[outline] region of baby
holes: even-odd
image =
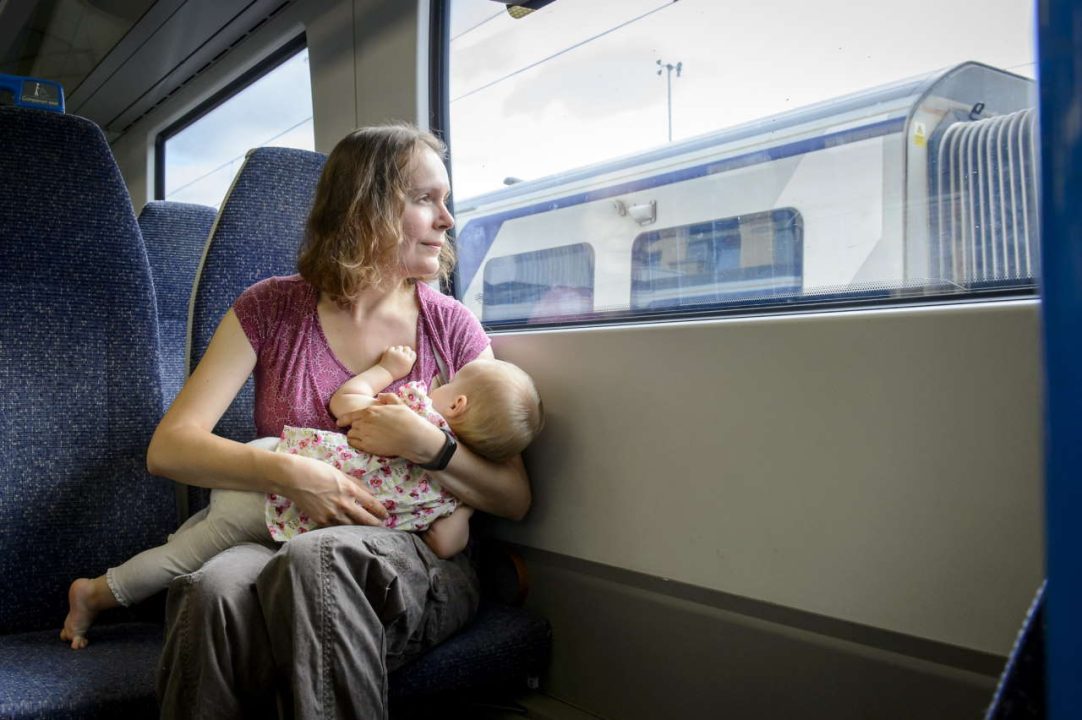
[[[173,578],[196,570],[217,553],[239,543],[284,541],[318,527],[290,501],[281,495],[217,489],[212,491],[209,506],[191,517],[164,544],[141,553],[96,579],[75,579],[69,590],[69,612],[60,636],[76,650],[87,646],[87,632],[99,611],[119,605],[130,606],[166,588]],[[462,367],[451,381],[428,391],[423,383],[409,382],[383,402],[402,402],[483,457],[499,462],[520,453],[540,431],[544,421],[542,402],[529,375],[512,364],[494,359],[478,359]],[[459,553],[468,543],[470,508],[457,502],[424,468],[401,458],[380,457],[351,448],[344,434],[329,431],[285,426],[280,438],[262,438],[251,443],[269,450],[299,454],[328,462],[352,477],[382,503],[390,513],[383,526],[418,533],[435,554],[444,559]],[[415,352],[407,346],[394,346],[382,353],[379,363],[344,383],[332,396],[328,408],[336,418],[377,402],[376,393],[409,373],[415,361]]]

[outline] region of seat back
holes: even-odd
[[[1046,717],[1046,680],[1045,634],[1047,630],[1044,608],[1044,599],[1047,585],[1047,581],[1038,588],[1024,619],[996,688],[992,701],[986,712],[985,720],[1026,720]]]
[[[0,135],[5,143],[0,163],[4,187],[0,200],[0,408],[0,633],[60,627],[67,609],[67,587],[73,578],[95,576],[144,548],[162,542],[176,521],[172,484],[147,474],[145,453],[162,408],[155,298],[146,254],[126,188],[102,132],[90,122],[74,116],[0,106]]]
[[[249,152],[221,208],[209,238],[196,278],[191,305],[189,371],[197,365],[222,317],[245,288],[266,277],[295,274],[297,252],[303,238],[304,228],[326,157],[320,153],[286,148],[258,148]],[[214,429],[217,434],[240,441],[252,440],[255,435],[253,416],[254,384],[250,379]],[[208,495],[204,490],[192,487],[189,497],[190,510],[204,506]]]
[[[138,221],[145,243],[157,299],[158,321],[161,350],[161,373],[165,408],[169,406],[186,379],[188,324],[189,308],[196,271],[216,215],[216,210],[208,206],[166,201],[151,201],[145,205],[139,215]]]

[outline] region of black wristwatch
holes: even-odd
[[[444,470],[449,463],[457,448],[458,444],[455,438],[448,428],[440,428],[445,436],[445,440],[441,450],[433,460],[427,463],[418,463],[419,467],[427,470],[438,471]]]

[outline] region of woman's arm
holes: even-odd
[[[519,455],[501,464],[489,461],[460,444],[446,469],[432,474],[445,489],[465,504],[487,513],[515,520],[524,517],[531,503],[531,491],[525,468]],[[403,405],[381,396],[381,403],[339,418],[340,424],[352,423],[348,435],[351,446],[378,455],[403,457],[416,463],[430,462],[440,451],[444,442],[444,434],[432,424]],[[477,357],[492,358],[491,348],[487,348]]]
[[[262,450],[214,435],[213,428],[240,390],[256,364],[256,355],[233,312],[229,311],[219,325],[203,358],[156,429],[148,449],[147,464],[151,473],[201,487],[275,492],[287,496],[318,524],[376,524],[387,512],[375,499],[348,476],[327,464],[308,458]]]
[[[376,403],[374,396],[395,381],[408,375],[416,359],[416,352],[408,346],[393,346],[385,350],[377,364],[353,377],[338,388],[329,401],[328,407],[332,415],[336,418]]]

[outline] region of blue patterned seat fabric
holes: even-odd
[[[1045,650],[1045,634],[1047,629],[1044,610],[1044,600],[1047,584],[1047,580],[1038,589],[1025,617],[997,686],[993,699],[986,713],[985,720],[1040,720],[1046,717]]]
[[[102,132],[90,122],[68,115],[0,106],[0,179],[0,431],[0,577],[0,718],[123,716],[128,702],[99,677],[136,678],[161,645],[123,615],[103,615],[101,634],[121,639],[76,653],[56,637],[67,610],[67,587],[73,578],[97,575],[138,551],[162,541],[175,526],[176,510],[173,484],[145,472],[145,451],[162,409],[156,315],[150,271],[129,196]],[[151,687],[140,691],[144,704]]]
[[[161,352],[161,371],[165,408],[169,406],[186,379],[188,323],[189,307],[195,275],[217,212],[213,207],[194,204],[166,201],[151,201],[144,206],[137,219],[145,242],[156,294]]]
[[[194,369],[207,347],[219,322],[243,290],[263,278],[296,273],[297,254],[320,174],[326,159],[323,154],[295,149],[267,147],[250,150],[222,206],[197,273],[192,304],[189,368]],[[217,434],[239,441],[250,441],[255,435],[253,418],[254,382],[250,379],[214,429]],[[193,487],[188,494],[191,512],[205,506],[209,493]]]

